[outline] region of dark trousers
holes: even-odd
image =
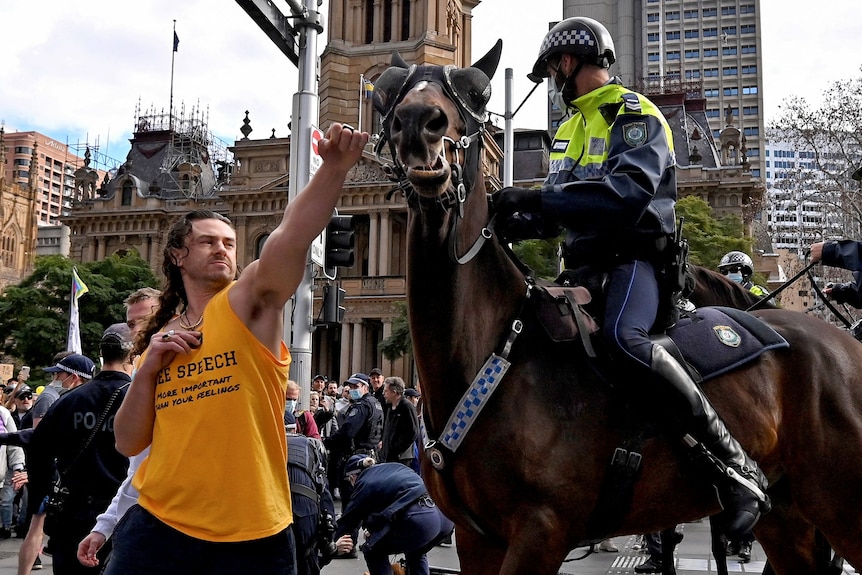
[[[655,323],[659,304],[659,287],[652,264],[645,261],[633,261],[618,266],[610,272],[609,283],[603,330],[604,337],[614,355],[648,368],[651,364],[652,350],[652,343],[649,338],[649,333]]]
[[[105,575],[234,575],[240,573],[252,573],[256,575],[296,575],[296,567],[294,538],[290,527],[271,537],[243,542],[212,542],[193,538],[170,527],[136,504],[121,519],[113,533],[114,545],[113,553],[105,571]]]
[[[68,500],[64,511],[56,520],[55,525],[50,534],[50,546],[52,557],[53,570],[56,575],[96,575],[101,572],[101,566],[92,567],[85,567],[77,560],[77,549],[79,542],[89,534],[95,522],[95,517],[106,508],[109,501],[102,500],[85,502],[81,501]],[[105,546],[104,553],[100,550],[99,556],[102,561],[111,547]]]
[[[436,506],[429,506],[417,501],[405,509],[393,523],[386,535],[372,546],[363,545],[362,549],[370,575],[391,575],[392,570],[389,558],[391,554],[404,553],[406,562],[406,570],[409,575],[429,575],[429,568],[426,553],[453,531],[455,525],[440,512]]]

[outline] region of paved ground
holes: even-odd
[[[560,570],[560,575],[625,575],[634,573],[634,567],[645,561],[648,556],[635,547],[640,538],[633,537],[618,537],[613,540],[621,553],[596,552],[582,560],[566,562]],[[716,574],[714,561],[709,550],[709,524],[705,521],[683,525],[684,539],[677,549],[676,566],[679,575],[712,575]],[[14,575],[17,571],[17,555],[21,540],[9,539],[0,542],[0,575]],[[744,564],[737,562],[734,557],[728,558],[728,568],[731,573],[762,573],[765,557],[760,547],[755,543],[751,562]],[[364,562],[360,559],[348,560],[336,560],[322,570],[324,575],[361,575],[365,570]],[[437,547],[428,555],[431,566],[455,569],[459,566],[455,547]],[[43,555],[44,569],[35,573],[52,574],[51,558]],[[583,550],[577,550],[569,555],[573,558],[583,555]],[[844,572],[850,574],[857,573],[847,565]]]

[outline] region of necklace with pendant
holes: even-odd
[[[187,330],[194,330],[202,324],[203,320],[203,314],[201,314],[200,318],[192,325],[187,316],[185,309],[181,314],[179,319],[179,323],[181,327]]]

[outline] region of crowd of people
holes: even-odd
[[[300,383],[288,380],[291,356],[283,340],[283,309],[305,274],[308,247],[329,221],[346,176],[368,142],[368,134],[334,123],[318,146],[323,162],[306,189],[291,200],[257,260],[238,272],[236,232],[228,218],[202,209],[185,214],[168,232],[163,257],[164,290],[142,289],[125,299],[126,321],[106,327],[100,342],[101,370],[86,355],[63,352],[48,369],[52,382],[34,390],[25,367],[6,384],[0,414],[0,538],[24,537],[19,557],[19,575],[39,567],[45,532],[49,534],[55,574],[225,573],[314,574],[331,558],[357,559],[360,546],[370,575],[390,574],[389,554],[404,553],[409,575],[428,575],[427,550],[451,538],[454,525],[438,509],[418,472],[421,390],[374,368],[339,381],[317,374],[310,383],[309,406],[300,405]],[[560,126],[550,158],[550,174],[543,189],[506,188],[494,196],[500,233],[509,238],[541,237],[566,228],[566,266],[594,265],[607,273],[606,342],[613,355],[628,364],[664,401],[680,435],[704,445],[735,473],[733,482],[716,479],[715,484],[736,533],[747,533],[768,506],[765,477],[726,428],[691,377],[663,347],[648,340],[667,287],[661,283],[675,231],[676,182],[672,134],[658,107],[642,95],[626,89],[607,72],[615,58],[613,42],[603,25],[588,18],[567,18],[547,32],[531,77],[549,79],[552,100],[572,117]],[[860,270],[858,241],[812,245],[814,260]],[[735,251],[722,260],[721,272],[755,292],[750,257]],[[844,301],[857,302],[858,282],[827,290]],[[604,178],[591,177],[608,166],[617,171]],[[603,541],[602,550],[618,551],[611,540]],[[656,564],[635,571],[655,572]]]
[[[300,386],[287,378],[291,357],[281,338],[284,306],[303,276],[307,247],[328,221],[345,176],[368,141],[368,135],[334,123],[319,146],[323,164],[305,190],[285,210],[283,221],[271,235],[259,260],[237,272],[235,229],[223,215],[203,210],[187,213],[168,232],[163,268],[166,280],[162,292],[147,287],[128,296],[125,321],[105,328],[99,347],[101,370],[85,354],[61,353],[45,371],[52,379],[37,396],[27,383],[27,368],[4,388],[6,407],[0,407],[1,475],[8,487],[0,491],[0,537],[22,536],[18,573],[37,569],[46,533],[55,574],[86,573],[318,573],[321,564],[334,557],[357,558],[358,529],[365,527],[365,560],[398,546],[351,502],[356,476],[347,469],[350,458],[358,455],[369,464],[380,462],[382,471],[373,473],[393,485],[401,480],[398,470],[387,471],[388,461],[410,475],[410,491],[425,509],[435,509],[415,468],[419,426],[414,402],[405,399],[405,382],[376,368],[349,376],[341,386],[320,375],[311,382],[311,404],[299,406]],[[347,537],[338,532],[333,494],[352,519]],[[410,539],[410,531],[399,528],[391,532]]]

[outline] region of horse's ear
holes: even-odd
[[[374,83],[373,102],[375,109],[380,113],[385,115],[397,96],[407,77],[408,71],[405,67],[401,67],[394,64],[380,75]]]
[[[393,52],[390,65],[401,68],[409,68],[409,64],[402,58],[398,51]]]
[[[502,40],[498,39],[496,43],[487,54],[471,66],[477,68],[484,72],[489,79],[492,79],[498,66],[501,55],[502,47]]]

